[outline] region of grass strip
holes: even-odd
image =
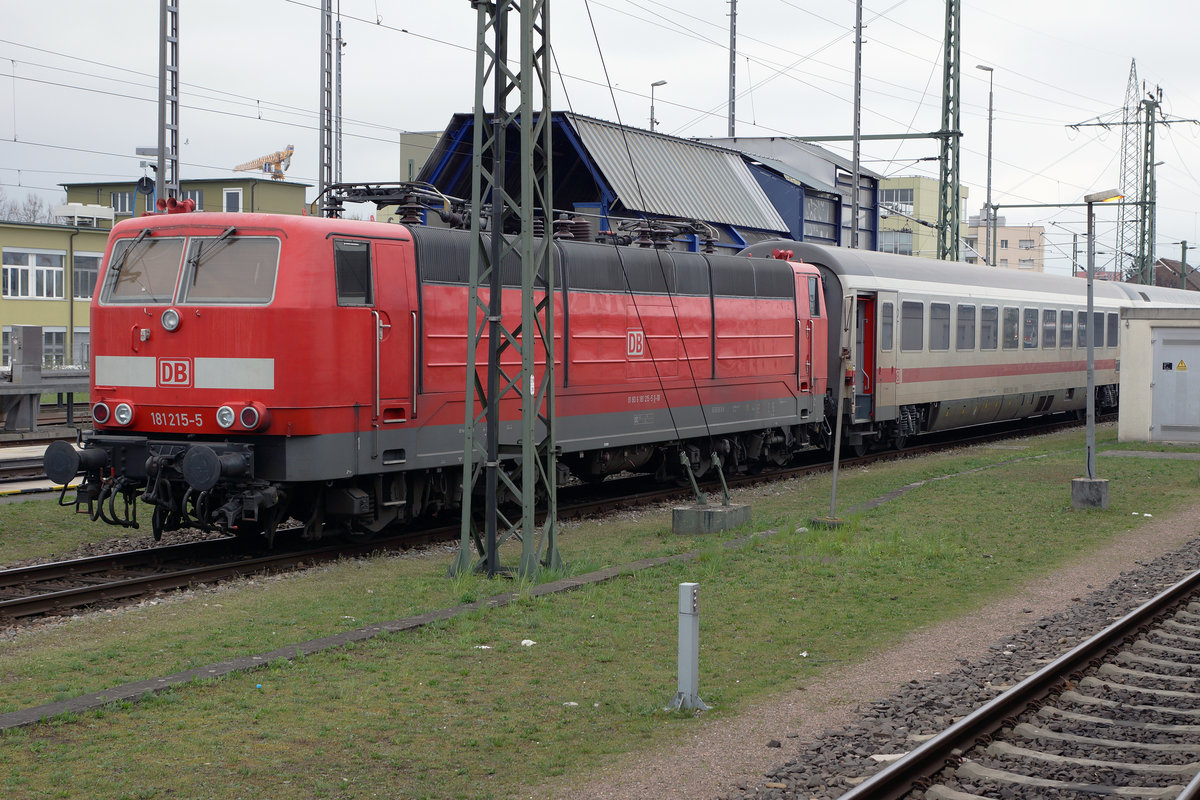
[[[735,536],[678,538],[670,533],[669,512],[565,525],[560,542],[574,572],[584,573],[633,560],[696,552],[697,556],[546,598],[527,591],[503,608],[482,608],[402,634],[391,634],[177,690],[0,734],[0,795],[7,797],[356,797],[482,798],[566,795],[579,775],[670,743],[679,736],[885,648],[916,628],[964,615],[1149,520],[1196,502],[1195,466],[1180,461],[1124,458],[1102,463],[1113,490],[1108,511],[1075,512],[1069,506],[1069,484],[1083,463],[1082,431],[842,471],[838,493],[846,509],[919,481],[930,481],[879,507],[853,514],[837,531],[805,530],[804,521],[828,501],[829,476],[792,480],[739,493],[738,501],[753,504],[755,529],[777,528],[776,536],[724,547]],[[0,709],[98,690],[124,680],[206,664],[248,652],[270,652],[281,634],[294,642],[363,626],[356,619],[390,619],[474,601],[494,590],[484,578],[445,579],[446,557],[353,561],[283,580],[259,582],[22,635],[0,647]],[[700,717],[662,712],[675,690],[677,584],[685,580],[701,584],[701,696],[716,709]],[[1097,433],[1102,447],[1113,445],[1115,430]],[[1037,458],[1009,464],[1017,447]]]

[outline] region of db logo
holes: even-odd
[[[191,359],[158,359],[158,385],[163,386],[177,386],[186,387],[191,385]]]
[[[641,330],[627,330],[627,355],[631,357],[636,356],[641,357],[644,353],[644,347],[645,343],[644,332]]]

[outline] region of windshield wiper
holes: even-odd
[[[192,281],[194,286],[198,276],[198,269],[201,264],[207,257],[211,257],[216,250],[216,245],[226,241],[236,232],[235,226],[230,226],[217,237],[211,244],[213,245],[205,255],[203,252],[203,244],[204,240],[197,240],[195,250],[188,260],[188,264],[191,269]]]
[[[119,277],[121,272],[131,253],[150,233],[150,229],[145,227],[133,240],[128,246],[118,262],[112,269],[113,276],[112,281],[114,285]]]

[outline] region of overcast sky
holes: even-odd
[[[1136,5],[1116,0],[1004,1],[962,0],[961,176],[971,213],[979,213],[986,193],[988,76],[976,64],[995,67],[994,203],[1068,203],[1120,183],[1121,128],[1068,128],[1096,117],[1119,120],[1133,58],[1140,79],[1163,90],[1163,111],[1173,118],[1200,118],[1200,72],[1194,61],[1195,6],[1188,0],[1150,0]],[[50,203],[62,199],[57,183],[141,177],[136,148],[157,143],[158,0],[124,2],[0,0],[0,186],[11,197],[38,190]],[[230,167],[294,143],[296,152],[288,179],[317,183],[320,28],[319,0],[180,0],[181,178],[231,176]],[[727,128],[729,4],[722,0],[552,0],[550,26],[556,61],[554,107],[647,128],[650,82],[666,80],[655,95],[659,131],[684,136],[723,136]],[[344,180],[396,180],[404,174],[399,131],[442,130],[453,113],[472,110],[475,14],[468,0],[343,0]],[[849,0],[739,0],[737,134],[744,136],[848,134],[852,128],[855,3]],[[931,132],[940,128],[944,0],[864,0],[863,133]],[[1200,126],[1184,122],[1158,128],[1158,255],[1178,258],[1181,238],[1199,244]],[[935,140],[863,143],[863,165],[886,175],[937,174]],[[1047,269],[1067,273],[1072,231],[1083,232],[1080,209],[1001,210],[1010,223],[1047,224]],[[1114,209],[1098,214],[1101,251],[1113,249]],[[848,156],[849,145],[829,145]]]

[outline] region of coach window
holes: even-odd
[[[1056,347],[1057,319],[1057,311],[1047,309],[1042,312],[1042,347],[1048,349]]]
[[[1003,314],[1002,345],[1004,349],[1016,349],[1019,344],[1019,326],[1020,318],[1019,309],[1014,307],[1004,307]]]
[[[339,241],[334,241],[335,267],[338,301],[340,306],[364,306],[373,304],[370,252],[369,243],[364,241]]]
[[[1064,310],[1060,316],[1060,348],[1071,348],[1073,345],[1074,331],[1074,315],[1072,311]]]
[[[1038,309],[1028,308],[1023,310],[1023,321],[1022,338],[1024,349],[1036,348],[1038,344],[1038,323],[1039,313]]]
[[[882,303],[880,313],[880,349],[884,351],[891,351],[893,347],[894,326],[893,317],[894,310],[892,303]]]
[[[1109,313],[1107,316],[1107,344],[1110,348],[1118,346],[1119,316],[1117,313]]]
[[[976,309],[974,305],[959,304],[957,308],[956,337],[956,349],[961,350],[974,350],[976,334]]]
[[[1088,343],[1088,322],[1086,312],[1080,311],[1077,316],[1076,344],[1080,347],[1086,347]]]
[[[934,351],[944,351],[949,349],[950,335],[950,305],[946,303],[930,303],[930,317],[929,350]]]
[[[820,317],[819,287],[819,282],[817,276],[812,276],[808,277],[809,311],[811,317]]]
[[[1095,337],[1095,347],[1105,347],[1105,314],[1102,312],[1094,312],[1091,328]]]
[[[980,350],[993,350],[998,348],[998,328],[999,312],[998,307],[986,306],[981,309],[980,326]]]
[[[906,301],[901,304],[901,350],[908,351],[920,351],[923,347],[923,326],[924,306],[922,302]]]

